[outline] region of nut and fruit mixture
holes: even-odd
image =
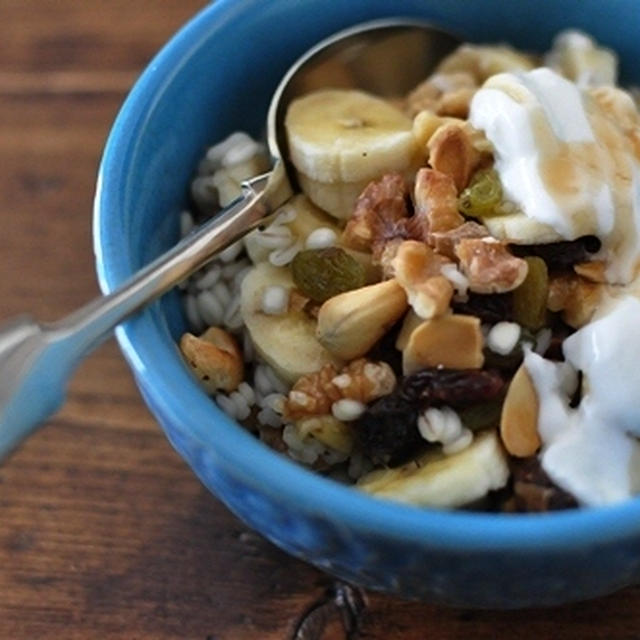
[[[360,491],[421,506],[529,511],[571,507],[589,501],[556,481],[556,468],[542,456],[550,440],[540,425],[543,404],[528,357],[564,366],[563,341],[590,322],[610,288],[630,282],[613,258],[630,248],[589,222],[566,224],[562,178],[570,182],[571,196],[593,183],[582,181],[582,156],[574,151],[566,113],[554,113],[547,97],[560,90],[581,96],[593,124],[595,104],[626,118],[622,141],[640,156],[640,116],[628,95],[616,87],[616,56],[579,32],[564,32],[545,57],[529,55],[504,46],[462,45],[406,97],[391,101],[355,90],[329,89],[305,95],[291,103],[286,120],[289,145],[301,192],[281,208],[271,226],[253,231],[185,285],[185,309],[195,332],[183,335],[180,346],[187,362],[221,407],[272,446],[323,473],[355,482]],[[202,218],[237,197],[241,180],[267,168],[264,150],[244,134],[236,134],[208,152],[193,186],[193,201]],[[578,406],[586,387],[578,372],[565,403],[568,411]],[[533,187],[518,173],[527,162],[543,175]],[[549,120],[532,127],[533,143],[522,132],[542,114]],[[604,117],[593,130],[610,132]],[[564,155],[561,163],[554,154],[561,143]],[[535,214],[539,201],[547,208]]]

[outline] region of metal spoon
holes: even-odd
[[[61,320],[53,323],[39,324],[28,316],[22,316],[0,328],[0,460],[12,451],[34,428],[63,404],[67,381],[78,363],[93,349],[109,336],[116,325],[155,299],[209,261],[215,254],[253,229],[293,195],[295,188],[295,171],[288,158],[284,124],[286,109],[293,98],[315,89],[327,87],[355,87],[383,96],[400,96],[416,85],[432,71],[439,60],[459,44],[457,39],[423,22],[407,19],[386,19],[361,24],[335,34],[316,45],[295,62],[281,81],[272,98],[267,118],[268,146],[275,165],[271,172],[248,181],[242,185],[242,197],[170,250],[140,271],[109,295],[98,298]],[[337,66],[341,70],[339,83],[335,72]]]

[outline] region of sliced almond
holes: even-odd
[[[511,382],[503,405],[500,426],[500,435],[506,449],[511,455],[519,457],[527,457],[535,454],[541,444],[538,428],[539,403],[536,390],[528,372],[523,363],[517,371]]]
[[[480,368],[484,365],[483,344],[483,338],[480,326],[480,321],[477,317],[458,314],[452,314],[425,321],[412,331],[403,351],[403,373],[407,375],[428,367],[440,367],[454,369],[473,369]]]
[[[349,360],[365,355],[373,346],[405,312],[408,306],[407,298],[403,289],[394,278],[377,284],[367,286],[332,297],[323,304],[319,310],[316,334],[319,341],[329,352],[345,360]]]

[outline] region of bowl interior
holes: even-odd
[[[634,62],[639,52],[640,14],[634,0],[604,3],[599,0],[518,3],[487,0],[452,0],[446,3],[426,0],[355,0],[333,4],[329,12],[320,0],[301,3],[219,0],[199,14],[160,52],[135,86],[120,113],[107,144],[99,176],[95,213],[95,248],[101,288],[108,293],[148,261],[174,244],[178,237],[179,211],[187,206],[188,185],[199,160],[208,145],[238,129],[261,135],[271,94],[289,65],[311,45],[334,31],[362,21],[393,15],[424,17],[470,41],[507,41],[525,49],[544,50],[558,31],[569,26],[583,29],[620,53],[623,81],[640,82],[639,70]],[[640,500],[608,509],[584,510],[541,518],[534,516],[497,517],[489,515],[422,511],[376,501],[307,472],[267,449],[219,412],[200,389],[183,364],[174,341],[186,327],[176,291],[171,293],[117,330],[116,334],[150,404],[161,409],[190,437],[197,438],[229,464],[245,465],[251,459],[246,480],[293,500],[305,500],[308,495],[319,495],[319,512],[333,512],[337,517],[365,519],[369,526],[385,528],[417,539],[434,526],[448,532],[447,544],[469,544],[520,545],[562,545],[589,528],[591,537],[623,535],[623,523],[640,522]],[[211,424],[216,423],[216,441],[212,437]]]

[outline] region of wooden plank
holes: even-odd
[[[5,465],[0,467],[0,639],[161,640],[179,638],[230,640],[290,638],[302,616],[315,604],[325,602],[334,580],[286,555],[250,531],[205,490],[172,449],[142,403],[129,372],[113,341],[100,348],[81,368],[71,384],[67,405]],[[97,164],[108,129],[131,82],[167,36],[206,2],[193,0],[0,0],[0,320],[29,309],[44,320],[60,317],[97,293],[91,247],[91,207]],[[361,638],[446,639],[634,638],[640,617],[640,590],[632,589],[592,602],[540,612],[464,612],[367,594]],[[323,639],[345,637],[334,617]]]

